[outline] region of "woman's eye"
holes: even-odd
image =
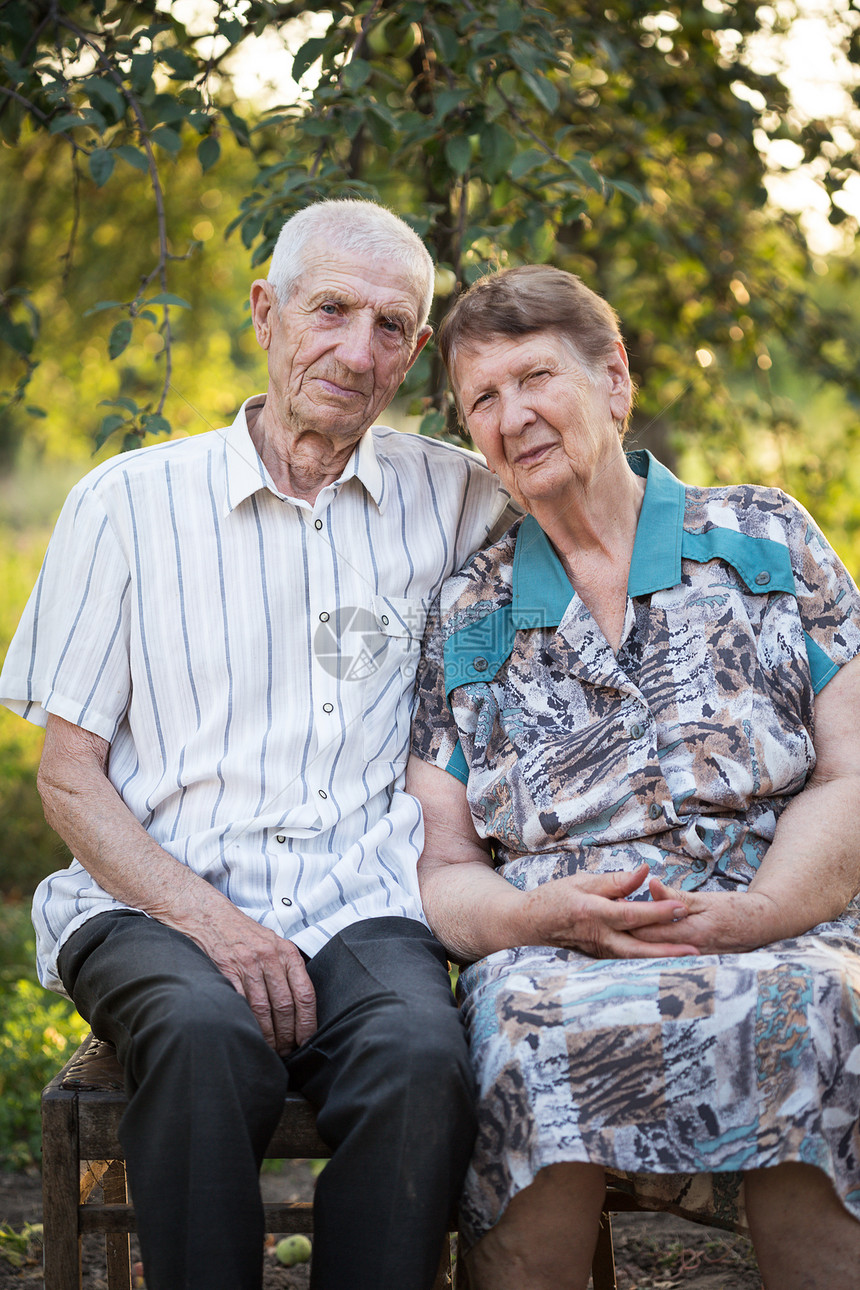
[[[321,312],[329,316],[333,316],[337,314],[338,310],[338,306],[330,302],[320,305]]]

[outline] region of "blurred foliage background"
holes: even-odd
[[[676,0],[662,5],[631,0],[365,0],[333,7],[318,0],[147,0],[137,4],[94,0],[0,0],[0,649],[4,652],[37,572],[54,517],[70,484],[97,460],[165,434],[186,435],[229,422],[242,399],[265,386],[265,364],[246,325],[245,300],[285,217],[317,197],[349,195],[382,200],[411,221],[439,264],[433,321],[438,323],[460,287],[498,265],[541,260],[575,271],[619,309],[640,394],[632,437],[694,483],[757,480],[785,488],[808,505],[856,577],[860,571],[860,289],[855,248],[860,124],[860,0],[836,0],[817,10],[829,41],[820,95],[803,101],[789,88],[815,0]],[[0,1106],[0,1160],[20,1165],[36,1154],[35,1089],[82,1023],[33,985],[25,905],[39,877],[64,862],[64,847],[45,827],[34,786],[41,733],[0,709],[0,946]],[[458,433],[433,345],[424,350],[389,418],[399,427],[455,439]],[[783,198],[802,175],[801,216]]]

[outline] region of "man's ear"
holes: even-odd
[[[407,370],[413,365],[422,349],[430,338],[432,334],[432,327],[426,325],[419,331],[416,342],[415,347],[410,357]]]
[[[251,283],[250,298],[251,316],[257,341],[263,350],[268,350],[272,337],[273,315],[277,310],[277,302],[272,284],[262,278]]]

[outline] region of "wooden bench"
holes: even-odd
[[[120,1119],[126,1106],[122,1071],[112,1046],[89,1036],[42,1092],[43,1164],[44,1290],[81,1290],[81,1237],[90,1232],[105,1234],[108,1290],[131,1290],[130,1234],[136,1230],[135,1213],[128,1193],[124,1155],[118,1136]],[[266,1152],[267,1159],[318,1159],[332,1155],[317,1133],[315,1112],[300,1094],[288,1093],[278,1126]],[[639,1209],[633,1198],[612,1190],[607,1197],[592,1273],[594,1290],[616,1290],[609,1211]],[[313,1218],[311,1202],[266,1202],[264,1206],[266,1233],[313,1233]],[[442,1290],[455,1284],[454,1241],[447,1241],[433,1290]]]

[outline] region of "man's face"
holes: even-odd
[[[304,270],[289,299],[278,304],[268,283],[255,282],[250,296],[257,339],[268,351],[269,382],[268,405],[284,428],[318,434],[341,442],[359,439],[394,396],[406,372],[431,333],[429,327],[419,328],[419,291],[407,270],[378,258],[360,261],[353,255],[315,242],[305,248]]]

